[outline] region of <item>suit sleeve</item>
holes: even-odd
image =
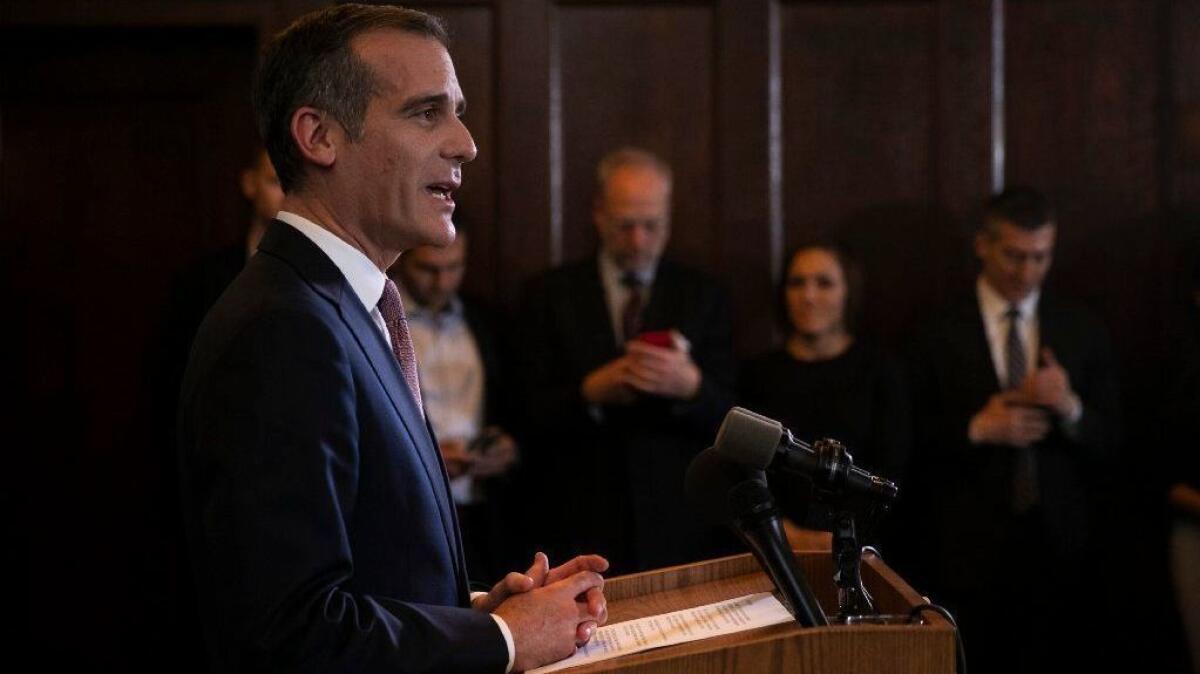
[[[192,519],[200,523],[193,536],[201,589],[207,593],[210,648],[217,664],[241,663],[235,668],[256,671],[368,672],[503,671],[508,657],[504,640],[491,616],[464,608],[416,604],[355,591],[349,528],[355,520],[355,496],[361,469],[355,386],[344,345],[318,317],[296,311],[265,315],[243,332],[215,359],[185,407],[183,423],[193,429],[194,446],[183,446],[184,478]]]
[[[1088,321],[1082,324],[1086,327],[1077,338],[1082,355],[1081,362],[1071,374],[1073,387],[1079,396],[1083,406],[1083,411],[1074,433],[1067,436],[1071,446],[1081,453],[1081,458],[1103,465],[1114,461],[1120,448],[1122,430],[1120,393],[1115,363],[1107,330],[1097,321]]]

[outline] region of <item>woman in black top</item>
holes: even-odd
[[[862,296],[862,275],[854,261],[837,244],[817,243],[797,247],[790,256],[779,290],[780,311],[786,335],[784,346],[750,361],[743,371],[742,402],[747,408],[783,423],[800,439],[809,442],[822,438],[832,438],[843,443],[853,456],[856,465],[900,483],[909,445],[908,407],[900,368],[884,351],[854,333],[853,326]],[[785,516],[800,524],[808,497],[808,484],[772,474],[772,486]]]

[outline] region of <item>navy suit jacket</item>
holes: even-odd
[[[470,609],[457,523],[439,453],[384,338],[341,272],[315,244],[293,227],[276,221],[269,228],[257,252],[207,317],[196,338],[181,394],[180,431],[183,504],[209,654],[215,671],[413,672],[430,671],[502,671],[508,658],[504,640],[492,617]]]

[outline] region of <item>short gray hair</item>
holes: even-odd
[[[603,194],[608,182],[616,171],[623,168],[633,167],[650,169],[663,177],[667,182],[669,186],[673,184],[673,172],[669,164],[653,153],[643,149],[631,146],[625,146],[605,154],[597,165],[596,174],[596,192],[598,197]]]

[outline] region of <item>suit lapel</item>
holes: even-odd
[[[579,268],[578,288],[580,292],[575,298],[578,314],[578,326],[584,329],[583,333],[595,342],[590,351],[603,357],[603,361],[609,360],[617,355],[623,347],[617,342],[615,329],[608,307],[608,301],[600,275],[598,261],[594,259]]]
[[[454,532],[454,518],[448,488],[446,484],[440,456],[424,419],[405,383],[398,363],[379,330],[353,292],[343,293],[339,309],[343,319],[351,330],[375,372],[380,383],[387,393],[413,445],[416,449],[434,494],[449,548],[454,551],[456,560],[461,557]]]
[[[664,260],[659,262],[648,303],[643,312],[643,324],[648,330],[679,329],[683,328],[676,319],[678,310],[686,299],[677,295],[678,285],[672,268],[668,262]]]
[[[968,371],[987,372],[986,376],[979,379],[981,383],[986,381],[991,383],[990,392],[1002,391],[1003,386],[998,377],[979,304],[978,299],[972,296],[971,300],[964,305],[960,320],[962,342],[966,350],[964,355],[967,360]]]
[[[461,577],[463,565],[461,549],[457,542],[456,525],[441,459],[426,423],[404,381],[399,365],[378,328],[336,265],[309,239],[290,225],[277,221],[271,223],[258,248],[281,258],[296,269],[319,293],[337,306],[342,319],[357,341],[396,411],[423,466],[436,501],[448,547],[458,566],[456,576]]]

